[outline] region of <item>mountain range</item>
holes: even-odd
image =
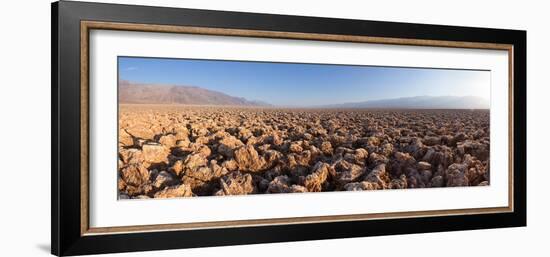
[[[137,83],[121,80],[119,83],[119,103],[142,104],[171,104],[194,105],[213,105],[236,106],[273,106],[265,102],[249,100],[239,97],[231,96],[221,92],[206,89],[199,87],[191,86],[149,84]],[[337,104],[310,106],[300,106],[306,108],[367,108],[412,109],[489,109],[490,105],[489,100],[475,96],[416,96],[412,97],[407,97]]]
[[[142,84],[121,80],[119,83],[119,103],[144,104],[172,104],[195,105],[215,105],[238,106],[265,106],[269,104],[258,101],[253,101],[240,97],[235,97],[219,92],[194,86],[167,85],[151,84]]]
[[[323,108],[379,108],[412,109],[490,109],[490,101],[481,97],[473,96],[415,96],[413,97],[407,97],[366,101],[319,106]]]

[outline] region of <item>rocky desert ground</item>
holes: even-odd
[[[285,193],[403,189],[439,187],[489,186],[489,110],[380,110],[358,109],[284,109],[253,107],[207,107],[172,105],[141,105],[121,104],[119,110],[119,140],[118,181],[119,199],[131,199]]]

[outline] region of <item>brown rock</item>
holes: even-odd
[[[261,170],[265,164],[265,160],[261,159],[258,154],[254,147],[250,145],[246,145],[237,149],[234,153],[235,159],[238,165],[240,170],[245,171],[251,171],[253,172]]]
[[[366,176],[365,181],[368,182],[373,183],[378,185],[378,188],[383,189],[387,188],[388,180],[389,180],[388,175],[386,172],[386,165],[382,163],[380,164],[379,164]]]
[[[217,164],[217,161],[213,160],[211,160],[209,164],[209,167],[213,175],[213,177],[217,178],[227,174],[229,172],[226,168],[221,166]]]
[[[312,155],[310,151],[308,150],[306,150],[302,152],[302,153],[294,155],[296,163],[299,165],[306,166],[310,166],[311,159]]]
[[[341,187],[348,183],[353,182],[360,178],[364,173],[365,169],[358,165],[354,164],[352,164],[344,160],[341,160],[334,165],[334,170],[336,171],[335,176],[335,178],[337,185]]]
[[[120,172],[117,180],[117,188],[119,191],[119,192],[123,191],[126,187],[127,186],[124,180],[120,177]]]
[[[176,148],[177,147],[184,149],[189,148],[191,143],[188,139],[186,140],[177,140],[176,144]]]
[[[214,176],[214,174],[212,170],[209,167],[203,166],[192,169],[190,169],[186,171],[186,175],[200,180],[203,181],[207,181],[211,180]]]
[[[201,155],[199,154],[191,154],[193,155],[188,155],[185,159],[183,163],[185,167],[186,168],[190,170],[194,170],[202,166],[206,166],[207,164],[207,159]]]
[[[204,158],[208,158],[211,154],[212,152],[210,148],[206,145],[195,145],[197,144],[193,145],[193,149],[194,149],[193,153],[201,156]]]
[[[454,187],[467,186],[470,184],[466,175],[467,165],[463,164],[453,164],[449,166],[445,172],[445,176],[446,180],[447,181],[446,186],[450,187]]]
[[[367,142],[366,142],[368,146],[378,146],[380,143],[380,139],[378,137],[374,136],[371,136],[367,138]]]
[[[325,141],[321,143],[320,149],[323,154],[328,155],[332,155],[333,150],[331,142]]]
[[[155,193],[154,197],[157,198],[165,198],[186,197],[192,197],[193,193],[189,185],[183,184],[176,186],[167,187],[162,190]]]
[[[240,127],[239,130],[238,135],[241,139],[245,140],[253,136],[252,132],[250,130],[243,127]]]
[[[219,145],[217,151],[221,154],[228,158],[232,158],[234,150],[239,147],[244,145],[241,141],[234,137],[232,136],[228,136],[230,137],[226,137],[219,141]]]
[[[243,174],[237,171],[228,174],[222,177],[219,181],[221,189],[215,195],[244,195],[254,193],[256,190],[254,186],[252,176],[249,174]]]
[[[296,185],[292,185],[290,188],[290,192],[293,193],[304,193],[309,191],[303,186],[297,185]]]
[[[417,168],[420,170],[430,170],[431,168],[431,164],[427,162],[421,161],[417,163]]]
[[[262,159],[265,160],[265,165],[264,169],[269,169],[278,164],[279,162],[283,157],[283,155],[279,152],[275,150],[266,150],[262,156]]]
[[[123,146],[132,146],[134,145],[134,141],[133,137],[129,134],[123,129],[119,130],[119,144]]]
[[[353,153],[347,153],[343,156],[346,161],[361,165],[364,165],[365,161],[368,157],[368,152],[366,149],[362,148],[357,148],[359,149],[355,149]]]
[[[281,176],[275,177],[269,184],[266,192],[271,193],[287,193],[291,192],[290,185],[290,179],[287,175],[283,175]]]
[[[374,190],[381,189],[379,185],[375,183],[364,181],[360,182],[357,182],[349,183],[344,186],[344,189],[347,191],[359,191]]]
[[[482,161],[488,160],[489,156],[489,147],[486,145],[482,143],[475,141],[469,140],[467,140],[457,145],[458,150],[463,154],[470,154],[478,159]]]
[[[230,159],[223,162],[221,166],[229,171],[234,171],[239,169],[237,168],[239,168],[237,163],[234,159]]]
[[[177,141],[185,141],[189,142],[189,132],[187,128],[185,127],[178,127],[174,129],[175,137]]]
[[[139,164],[143,162],[144,160],[142,152],[138,149],[132,148],[128,149],[121,149],[119,150],[119,154],[123,162],[123,163],[130,164]]]
[[[423,141],[423,145],[424,144],[428,146],[438,145],[441,144],[441,137],[431,136],[426,136]]]
[[[170,171],[171,171],[175,174],[179,176],[183,173],[184,169],[184,165],[182,160],[176,160],[173,165],[170,167]]]
[[[299,142],[294,142],[290,144],[289,151],[292,152],[296,153],[300,153],[304,150],[303,149],[301,145],[301,141],[297,141]]]
[[[489,186],[489,182],[488,181],[484,181],[480,183],[476,186]]]
[[[275,134],[274,133],[271,137],[271,143],[276,146],[279,146],[283,144],[283,140],[279,135]]]
[[[309,192],[321,192],[322,190],[322,185],[326,180],[329,174],[329,170],[331,169],[330,165],[327,164],[322,162],[317,162],[315,166],[312,169],[312,173],[308,175],[305,179],[305,186]]]
[[[169,186],[175,183],[176,182],[173,176],[173,175],[168,172],[164,171],[161,171],[156,177],[154,183],[153,182],[154,187],[158,188],[162,188],[166,186]]]
[[[150,129],[145,126],[147,125],[141,124],[137,124],[134,126],[130,127],[126,129],[126,132],[133,137],[140,138],[140,139],[153,140],[155,135],[155,133]]]
[[[181,177],[181,182],[186,185],[189,185],[193,193],[199,196],[212,195],[214,191],[218,190],[217,185],[217,181],[205,181],[189,176],[185,175]]]
[[[139,186],[148,182],[150,177],[149,176],[149,172],[143,165],[135,164],[131,164],[121,169],[121,177],[124,181],[127,184],[135,186]]]
[[[419,178],[421,183],[425,185],[428,185],[433,175],[431,170],[422,170],[418,172],[420,173],[419,174],[418,178]]]
[[[221,179],[239,171],[243,178],[249,174],[252,178],[251,184],[236,188],[252,188],[254,193],[269,193],[319,191],[362,190],[456,186],[481,186],[490,184],[489,155],[490,151],[489,122],[490,115],[489,111],[472,110],[316,110],[234,107],[229,108],[185,106],[124,106],[119,111],[119,129],[117,185],[120,195],[131,199],[151,197],[166,188],[172,188],[179,184],[188,185],[194,195],[225,195]],[[226,181],[225,189],[230,191],[231,187]]]
[[[380,154],[374,153],[370,153],[368,160],[369,166],[370,167],[377,166],[381,164],[386,164],[390,161],[389,160],[386,156]]]
[[[167,158],[169,153],[168,149],[163,146],[159,144],[144,144],[142,148],[143,156],[144,160],[150,163],[162,163],[160,162],[168,163],[168,159]]]
[[[462,133],[457,133],[454,137],[454,142],[457,143],[463,141],[467,138],[466,134],[465,134],[461,132]]]
[[[160,136],[159,143],[168,148],[170,148],[176,146],[176,142],[177,140],[175,136],[173,135],[165,135],[161,137]]]
[[[393,177],[399,177],[403,174],[404,174],[408,173],[406,171],[408,170],[416,167],[416,160],[410,154],[406,153],[399,152],[395,152],[394,155],[394,159],[390,162],[391,170],[390,172]]]
[[[387,143],[383,145],[382,148],[381,152],[382,154],[383,155],[387,157],[392,156],[390,155],[394,152],[394,148],[392,144],[388,143]]]
[[[441,176],[434,176],[431,180],[431,187],[443,187],[445,185],[444,178]]]
[[[199,124],[194,124],[192,125],[191,126],[191,133],[193,137],[200,137],[205,136],[209,133],[208,129]]]
[[[405,175],[404,174],[400,176],[399,179],[395,179],[391,180],[390,185],[389,183],[389,188],[392,189],[406,189],[407,187],[407,180]]]

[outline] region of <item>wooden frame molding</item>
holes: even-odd
[[[80,25],[80,127],[80,141],[81,145],[80,154],[80,228],[81,236],[91,236],[101,234],[129,233],[217,228],[278,225],[367,220],[461,215],[514,212],[514,152],[514,127],[513,103],[514,59],[514,46],[509,44],[413,39],[344,35],[303,33],[293,32],[234,29],[182,26],[108,22],[81,20]],[[248,37],[347,42],[422,46],[504,50],[508,51],[509,61],[509,115],[508,119],[509,125],[509,170],[508,207],[462,209],[384,213],[288,218],[209,222],[112,227],[90,227],[89,222],[90,215],[89,202],[89,108],[89,36],[90,30],[115,30],[149,32],[176,33]]]

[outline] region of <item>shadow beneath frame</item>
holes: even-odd
[[[47,253],[50,253],[51,251],[51,245],[46,243],[42,244],[37,244],[36,247],[41,250]]]

